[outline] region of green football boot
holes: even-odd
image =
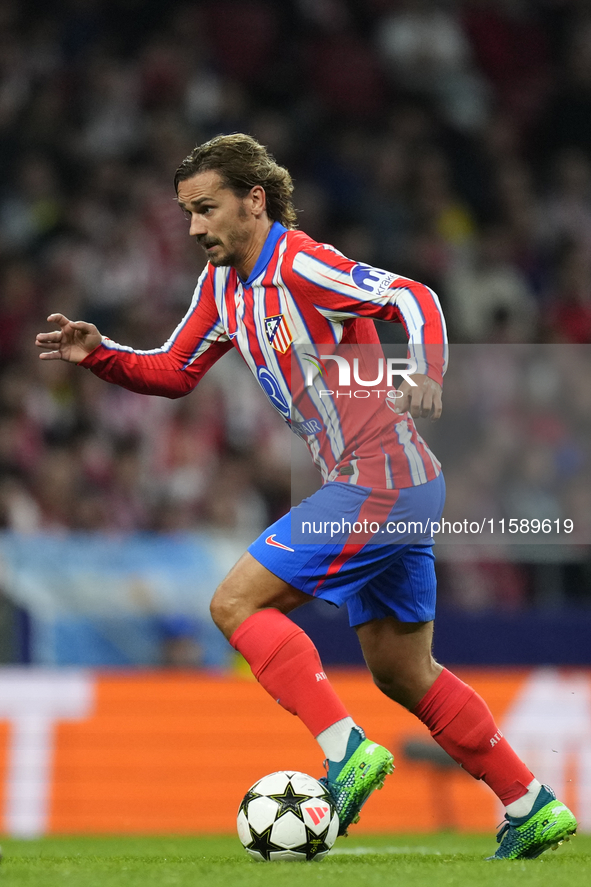
[[[566,840],[576,833],[577,822],[573,814],[566,806],[556,799],[556,795],[550,787],[543,785],[540,790],[530,813],[527,817],[517,818],[505,815],[506,821],[497,835],[497,841],[500,845],[495,854],[487,859],[534,859],[551,847],[555,849]]]
[[[339,762],[325,761],[327,776],[319,780],[328,788],[336,807],[340,824],[338,835],[345,835],[349,825],[358,821],[361,808],[375,789],[382,789],[386,776],[394,770],[393,756],[386,748],[365,738],[363,730],[357,726],[352,728],[344,758]]]

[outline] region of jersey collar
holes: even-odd
[[[264,270],[268,264],[272,256],[278,241],[288,229],[275,220],[270,229],[262,249],[252,271],[247,280],[242,282],[245,286],[249,286]]]

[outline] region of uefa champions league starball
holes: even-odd
[[[319,860],[326,856],[336,840],[339,827],[339,820],[334,803],[326,787],[313,777],[297,771],[278,771],[262,778],[249,789],[240,805],[237,821],[238,835],[248,854],[256,861],[270,861]]]

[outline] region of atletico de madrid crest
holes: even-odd
[[[284,354],[292,343],[293,339],[284,317],[282,314],[265,318],[265,329],[268,340],[272,347],[280,353]]]

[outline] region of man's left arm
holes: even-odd
[[[399,400],[399,412],[409,410],[413,418],[429,416],[438,419],[442,410],[441,391],[443,376],[447,367],[448,352],[446,326],[439,299],[430,287],[405,277],[361,263],[355,263],[330,247],[319,245],[313,249],[296,253],[293,259],[292,267],[300,285],[320,313],[332,320],[341,321],[355,317],[364,317],[403,323],[408,337],[409,355],[416,363],[418,369],[411,375],[416,386],[411,386],[404,380],[399,387],[405,396]]]

